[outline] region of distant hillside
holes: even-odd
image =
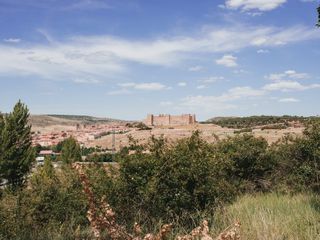
[[[288,115],[280,116],[265,116],[261,116],[239,117],[218,117],[212,118],[203,123],[213,123],[218,125],[222,127],[233,128],[253,128],[251,127],[270,125],[277,124],[281,124],[285,126],[289,124],[287,123],[293,122],[297,122],[304,123],[309,120],[316,119],[320,119],[320,117],[314,117],[292,116],[286,116]]]
[[[53,125],[58,125],[73,126],[77,124],[102,124],[114,122],[126,122],[124,121],[115,119],[107,118],[99,118],[90,116],[76,115],[31,115],[30,118],[30,123],[34,126],[43,127]]]

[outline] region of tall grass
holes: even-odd
[[[320,240],[320,195],[304,194],[296,195],[292,196],[288,195],[279,195],[275,193],[264,195],[248,195],[240,198],[233,204],[223,209],[216,214],[213,221],[213,225],[211,229],[214,236],[224,228],[230,225],[236,220],[241,221],[241,238],[248,240]]]

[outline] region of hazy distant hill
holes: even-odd
[[[108,118],[101,118],[89,116],[77,115],[31,115],[30,118],[30,123],[34,126],[43,127],[53,125],[60,125],[73,126],[77,124],[94,124],[101,123],[101,124],[113,122],[126,122],[121,120]]]

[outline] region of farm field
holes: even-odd
[[[156,127],[149,130],[139,130],[135,129],[128,132],[124,134],[117,134],[115,138],[115,145],[117,150],[124,146],[128,146],[128,136],[130,135],[140,143],[147,143],[149,138],[152,136],[159,137],[163,135],[169,142],[173,142],[179,139],[191,136],[193,131],[197,130],[201,131],[201,136],[210,143],[214,142],[218,139],[222,139],[236,135],[234,132],[237,129],[223,128],[214,124],[198,124],[194,125],[187,126],[161,127]],[[289,134],[297,135],[301,135],[304,128],[294,128],[289,128],[280,130],[276,129],[270,129],[266,130],[256,129],[253,130],[252,134],[257,137],[261,137],[265,138],[268,142],[270,144]],[[112,146],[112,136],[108,135],[90,142],[87,144],[90,146],[97,146],[108,147]]]

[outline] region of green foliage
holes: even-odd
[[[314,239],[318,226],[312,223],[319,217],[309,206],[319,211],[319,198],[315,197],[307,203],[304,198],[280,199],[276,194],[264,195],[263,199],[258,199],[261,192],[285,190],[291,192],[297,191],[304,192],[312,191],[320,193],[320,123],[314,119],[305,123],[307,126],[302,137],[287,136],[270,147],[265,139],[246,134],[242,134],[222,140],[217,139],[216,143],[210,144],[201,137],[201,133],[197,131],[190,137],[180,140],[173,144],[168,143],[165,138],[151,137],[148,144],[142,145],[129,135],[129,146],[124,148],[114,156],[103,153],[103,149],[99,148],[81,149],[75,139],[69,137],[56,148],[62,152],[61,158],[66,163],[81,161],[82,150],[93,163],[86,165],[91,188],[97,201],[104,196],[116,212],[119,223],[132,227],[134,221],[141,223],[150,231],[161,222],[173,222],[186,229],[194,227],[201,219],[216,215],[212,218],[220,231],[237,218],[248,226],[244,228],[244,239],[261,239],[260,232],[270,234],[280,229],[266,224],[263,220],[269,218],[287,231],[280,237],[288,238],[295,230],[299,239]],[[20,187],[30,168],[34,150],[31,146],[30,128],[27,124],[28,112],[27,108],[19,102],[12,113],[5,116],[0,115],[0,162],[1,178],[8,180],[11,185],[18,186],[17,191],[0,190],[0,239],[93,239],[88,230],[89,225],[86,217],[87,201],[77,174],[71,168],[70,164],[61,165],[56,171],[49,159],[45,159],[44,165],[37,168],[30,175],[27,187]],[[253,196],[240,198],[240,207],[237,203],[227,206],[237,197],[250,192]],[[265,117],[263,121],[273,124],[273,119]],[[110,161],[114,157],[115,163],[102,164],[101,161]],[[300,224],[307,234],[298,231]],[[291,213],[289,226],[285,221]],[[221,207],[226,207],[224,212],[217,211]],[[259,118],[247,124],[256,124]],[[19,178],[14,180],[6,175]],[[291,214],[293,208],[297,213]],[[271,235],[267,239],[273,239]],[[226,220],[220,218],[222,215]]]
[[[0,179],[4,179],[8,182],[10,189],[16,189],[23,185],[26,176],[30,170],[32,163],[34,159],[34,152],[32,147],[31,134],[31,127],[28,123],[29,113],[28,109],[20,100],[14,107],[13,111],[4,117],[1,117],[0,124]]]
[[[49,159],[46,159],[44,166],[38,167],[36,171],[32,176],[28,187],[15,194],[8,192],[0,199],[0,229],[0,239],[75,239],[75,235],[79,226],[83,229],[88,227],[86,216],[87,203],[86,198],[83,194],[81,185],[77,174],[67,166],[56,172]]]
[[[216,156],[211,145],[202,139],[199,132],[195,132],[191,137],[180,141],[172,146],[168,145],[164,138],[151,138],[146,152],[141,150],[142,146],[133,142],[130,148],[134,149],[135,153],[131,154],[123,152],[119,160],[120,166],[118,175],[114,175],[106,180],[108,187],[101,191],[96,191],[100,194],[109,196],[108,201],[117,212],[117,216],[129,225],[138,218],[152,221],[152,219],[163,219],[163,221],[171,221],[179,219],[180,222],[190,226],[190,219],[197,215],[199,211],[211,211],[221,203],[232,200],[237,192],[227,177],[231,167],[230,162]]]
[[[77,161],[81,161],[81,151],[80,146],[77,142],[73,137],[70,137],[63,141],[62,145],[61,154],[61,160],[65,163],[72,163]]]
[[[299,122],[303,123],[311,119],[317,118],[319,117],[310,117],[288,116],[265,116],[261,116],[239,117],[224,117],[213,119],[208,120],[206,123],[214,123],[222,127],[233,128],[241,129],[242,128],[250,128],[258,126],[271,125],[279,124],[282,126],[286,126],[291,122]]]
[[[250,133],[254,130],[251,128],[242,128],[244,129],[236,130],[235,129],[234,134],[246,133]]]
[[[269,194],[246,195],[239,198],[233,204],[225,206],[221,211],[217,211],[212,221],[212,228],[213,236],[217,235],[227,227],[234,224],[235,219],[241,223],[241,239],[252,240],[260,239],[277,240],[283,239],[292,240],[314,240],[319,239],[320,227],[320,199],[319,195],[307,194],[309,193],[291,195],[287,195],[273,193]]]
[[[128,123],[127,122],[126,127],[134,128],[138,128],[138,130],[149,130],[153,129],[147,126],[147,125],[142,122],[136,122],[132,123]]]
[[[4,127],[4,117],[1,113],[0,111],[0,132],[1,134]]]
[[[219,142],[215,145],[216,153],[221,155],[221,157],[230,161],[232,165],[231,172],[229,172],[229,175],[235,185],[239,189],[242,191],[247,191],[268,190],[268,184],[267,180],[269,175],[273,170],[275,166],[275,163],[268,152],[268,145],[267,141],[263,138],[256,138],[251,135],[245,134],[226,139]]]
[[[317,9],[318,15],[318,21],[316,25],[318,27],[320,27],[320,5]]]
[[[86,161],[97,162],[112,162],[113,160],[113,154],[109,153],[96,153],[92,154],[88,156],[87,155]]]
[[[318,192],[320,191],[320,121],[314,122],[308,125],[304,132],[304,136],[297,138],[288,137],[273,146],[272,149],[273,157],[277,160],[278,166],[274,174],[278,182],[281,182],[292,190],[312,190]]]
[[[211,207],[215,207],[217,203],[227,201],[232,198],[232,188],[228,182],[226,172],[220,170],[225,167],[228,168],[228,162],[223,162],[216,158],[213,150],[208,143],[201,138],[199,132],[194,132],[191,137],[180,141],[172,148],[159,155],[155,168],[154,174],[149,184],[150,197],[155,207],[155,214],[169,214],[172,216],[177,216],[183,213],[194,213],[198,210],[204,210]]]
[[[288,127],[284,124],[274,124],[270,125],[264,126],[260,129],[263,130],[275,129],[282,130],[280,129],[285,129]]]

